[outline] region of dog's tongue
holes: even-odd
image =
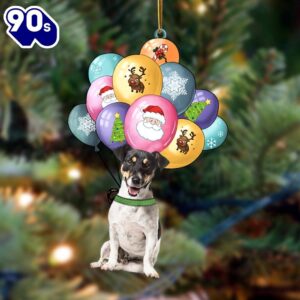
[[[132,187],[128,187],[129,193],[131,196],[137,196],[137,195],[139,191],[139,189],[137,188]]]

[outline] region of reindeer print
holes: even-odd
[[[128,82],[130,87],[131,87],[131,92],[142,93],[144,92],[144,88],[145,88],[143,83],[141,80],[144,75],[146,75],[145,73],[146,69],[141,66],[139,69],[140,75],[135,73],[136,67],[133,67],[130,69],[129,70],[131,74],[130,74]]]
[[[188,131],[189,130],[181,130],[181,134],[182,133],[177,140],[176,144],[177,146],[177,151],[180,151],[180,153],[187,154],[189,151],[189,145],[188,145],[191,140],[194,140],[195,135],[194,132],[192,132],[190,133],[190,137],[189,139],[186,135]]]

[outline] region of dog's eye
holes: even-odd
[[[128,161],[133,164],[136,163],[137,159],[136,156],[135,156],[131,157],[132,158]]]
[[[142,163],[142,165],[144,168],[148,168],[150,165],[149,161],[146,159],[144,159]]]

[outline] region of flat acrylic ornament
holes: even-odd
[[[160,38],[156,38],[150,40],[146,42],[142,48],[140,53],[149,57],[159,65],[161,65],[168,62],[179,62],[179,52],[175,44],[169,40],[168,39]]]

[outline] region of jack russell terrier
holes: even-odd
[[[169,163],[167,159],[162,156],[157,152],[153,153],[149,153],[144,151],[131,149],[127,146],[116,149],[115,154],[121,162],[121,173],[123,177],[120,189],[111,206],[108,214],[109,224],[109,241],[105,242],[101,248],[99,261],[91,263],[91,268],[100,268],[103,270],[121,270],[138,273],[144,273],[147,277],[159,278],[159,275],[154,268],[160,248],[160,241],[161,231],[159,219],[159,210],[150,187],[152,181],[157,171],[161,170]]]

